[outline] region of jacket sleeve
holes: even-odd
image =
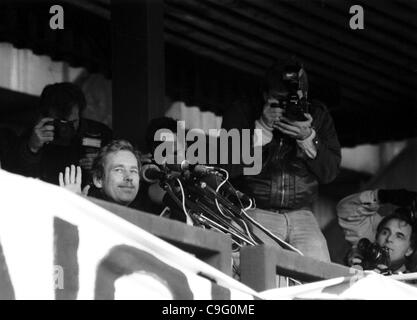
[[[345,234],[345,239],[349,242],[354,245],[362,238],[367,238],[371,241],[374,241],[378,224],[382,220],[382,216],[378,212],[380,205],[377,196],[377,190],[368,190],[355,194],[351,195],[343,199],[338,203],[337,208],[338,221]]]
[[[317,151],[316,157],[313,159],[305,156],[305,161],[308,168],[316,177],[319,183],[329,183],[335,179],[339,172],[341,157],[340,145],[338,139],[336,131],[334,127],[333,121],[326,107],[324,105],[316,107],[318,111],[313,114],[313,126],[316,132],[316,135],[313,141]]]
[[[16,146],[12,149],[12,153],[11,157],[13,160],[14,164],[13,168],[16,173],[26,176],[39,178],[40,174],[40,165],[42,157],[42,149],[36,154],[31,151],[28,146],[29,136],[25,134],[18,138]]]

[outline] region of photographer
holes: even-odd
[[[330,261],[327,243],[311,210],[312,203],[317,195],[319,183],[329,183],[337,176],[341,159],[340,147],[331,116],[324,105],[317,101],[307,100],[308,88],[307,75],[301,63],[294,59],[290,61],[272,66],[265,75],[262,92],[262,101],[239,100],[224,114],[222,127],[228,130],[235,128],[240,129],[261,129],[262,136],[253,135],[253,148],[262,147],[262,172],[255,176],[243,175],[243,165],[228,165],[227,169],[231,174],[233,184],[241,191],[254,198],[259,209],[252,212],[253,217],[280,238],[289,242],[308,256],[324,261]]]
[[[356,265],[364,269],[375,269],[380,272],[402,272],[410,270],[410,259],[416,247],[417,235],[414,214],[414,209],[417,198],[417,193],[403,189],[395,190],[369,190],[349,196],[341,200],[337,207],[338,221],[344,231],[346,240],[354,246],[346,259],[349,266]],[[384,217],[378,212],[382,212],[382,207],[390,205],[399,206]],[[388,253],[388,257],[384,258],[384,251]],[[381,257],[384,261],[379,261]]]
[[[94,159],[100,148],[108,143],[112,136],[112,131],[105,125],[95,121],[82,118],[82,113],[86,106],[85,96],[79,87],[71,83],[57,83],[45,87],[41,95],[38,119],[34,127],[23,134],[18,145],[17,151],[14,155],[17,173],[28,176],[39,178],[49,183],[58,184],[58,173],[71,164],[80,165],[83,171],[83,186],[90,180],[90,172]]]

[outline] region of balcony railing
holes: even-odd
[[[263,245],[261,246],[246,246],[241,249],[240,259],[241,281],[257,291],[261,291],[277,287],[277,276],[289,277],[302,282],[309,282],[328,279],[343,276],[351,276],[361,272],[338,264],[321,262],[312,258],[301,256],[296,253],[276,247]],[[232,241],[229,235],[209,230],[190,226],[183,223],[136,210],[108,202],[91,198],[91,201],[124,219],[174,245],[181,249],[193,254],[198,258],[213,266],[228,275],[232,275],[231,266],[232,257],[231,252]]]

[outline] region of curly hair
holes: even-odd
[[[126,140],[120,140],[114,140],[102,148],[101,149],[98,155],[94,160],[92,168],[92,175],[94,178],[101,179],[104,177],[105,170],[104,169],[105,160],[108,154],[120,151],[129,151],[134,154],[137,160],[138,164],[138,169],[141,170],[141,155],[139,151],[133,147],[131,143]]]

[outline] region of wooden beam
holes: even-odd
[[[417,12],[417,5],[416,1],[412,0],[380,1],[370,0],[362,1],[364,0],[359,0],[357,4],[363,4],[364,8],[368,7],[378,12],[384,13],[389,19],[380,20],[380,24],[383,25],[385,24],[391,31],[394,26],[402,25],[406,25],[414,35],[417,30],[417,22],[416,18]],[[366,17],[367,20],[372,19],[377,16],[373,14],[369,17]],[[417,39],[414,37],[408,41],[417,42]]]
[[[254,10],[240,2],[239,8],[233,8],[234,11],[239,10],[240,13],[249,16],[254,16],[261,23],[268,25],[278,31],[294,37],[310,46],[314,46],[334,56],[349,61],[364,70],[369,70],[376,76],[391,79],[395,77],[396,81],[391,83],[398,88],[400,83],[405,88],[410,87],[410,83],[403,77],[398,75],[406,71],[398,66],[393,65],[391,61],[381,59],[381,54],[375,55],[367,51],[367,47],[356,47],[352,45],[358,39],[353,37],[351,32],[336,28],[329,28],[329,25],[324,22],[308,15],[304,15],[299,18],[292,18],[295,10],[286,8],[285,6],[277,6],[277,2],[253,0],[244,0],[249,4],[254,7]]]
[[[307,0],[299,1],[285,1],[282,4],[295,9],[306,14],[307,15],[314,16],[325,21],[332,28],[338,28],[347,30],[344,40],[356,44],[358,48],[369,48],[371,53],[376,57],[383,57],[393,64],[399,64],[408,71],[412,62],[415,58],[415,49],[411,49],[409,45],[401,42],[396,39],[387,37],[387,35],[381,32],[374,30],[366,29],[360,34],[356,33],[352,33],[353,42],[349,40],[350,37],[348,33],[353,31],[351,31],[349,27],[349,14],[341,13],[329,8],[326,4],[340,3],[337,1],[328,1],[319,7],[318,3]],[[410,48],[410,52],[406,50]]]
[[[279,20],[274,20],[269,23],[265,23],[265,16],[257,16],[256,19],[252,19],[256,13],[249,8],[243,6],[245,5],[239,2],[239,6],[232,6],[229,10],[238,14],[250,21],[255,22],[263,27],[263,30],[257,29],[257,25],[253,24],[250,29],[253,30],[258,30],[261,39],[267,40],[271,43],[279,44],[282,47],[289,48],[300,56],[305,56],[325,67],[332,68],[348,74],[358,79],[358,81],[368,81],[375,84],[384,91],[395,93],[403,94],[408,92],[404,86],[400,86],[388,80],[386,76],[382,77],[375,72],[367,68],[363,68],[343,57],[342,58],[333,54],[329,54],[327,49],[316,44],[306,43],[302,37],[297,38],[295,34],[291,32],[287,34],[283,31],[285,27],[281,28],[281,24]],[[217,0],[204,0],[205,3],[209,3],[213,5],[213,10],[219,10],[217,14],[222,14],[227,12],[228,8],[219,6]],[[271,31],[273,23],[277,24],[275,30]],[[247,32],[248,30],[242,29]]]
[[[145,133],[150,119],[164,115],[165,108],[165,84],[163,14],[163,0],[113,0],[112,5],[112,67],[113,129],[116,137],[126,139],[137,145],[142,150],[146,148]]]
[[[202,44],[196,43],[195,41],[185,38],[181,35],[175,34],[166,29],[165,36],[165,40],[173,45],[182,47],[192,51],[198,54],[212,59],[219,62],[230,66],[246,72],[253,75],[260,76],[264,74],[264,69],[251,64],[244,61],[226,56],[213,49]]]
[[[408,49],[412,49],[416,50],[417,42],[414,35],[417,29],[414,25],[416,18],[416,13],[413,14],[413,20],[406,21],[406,16],[412,15],[412,12],[403,11],[400,6],[393,4],[392,1],[380,1],[376,2],[371,0],[358,0],[355,4],[363,6],[364,12],[365,30],[368,31],[378,32],[388,37],[397,40],[400,45],[409,45]],[[341,16],[349,12],[349,9],[352,4],[347,2],[344,3],[332,1],[328,1],[327,5],[332,8],[336,9]]]
[[[417,11],[417,4],[415,1],[405,0],[395,0],[394,3],[398,6],[400,7],[407,12],[409,12],[411,9],[411,16],[407,17],[407,22],[411,20],[414,20],[414,16],[415,18],[413,11]]]
[[[91,1],[79,0],[62,0],[62,1],[74,6],[76,6],[80,8],[90,12],[105,19],[110,20],[111,18],[111,13],[109,9],[102,8],[101,6],[95,4]]]
[[[276,34],[266,29],[253,24],[252,22],[244,21],[224,12],[214,10],[205,3],[196,2],[195,0],[169,0],[169,3],[175,3],[178,8],[186,4],[188,9],[192,6],[197,10],[206,12],[204,17],[194,14],[187,10],[184,15],[184,19],[191,23],[195,23],[201,19],[211,19],[214,30],[218,33],[226,35],[222,26],[227,20],[227,25],[230,30],[234,29],[245,32],[254,37],[258,37],[264,48],[264,53],[268,54],[273,57],[282,59],[296,53],[304,60],[310,70],[316,69],[317,74],[322,74],[330,78],[336,79],[338,81],[359,91],[369,90],[365,88],[368,85],[374,87],[376,92],[375,99],[381,99],[393,100],[392,95],[389,88],[380,89],[374,85],[375,78],[366,80],[362,80],[352,76],[349,72],[334,65],[330,65],[321,58],[317,61],[309,55],[305,55],[305,48],[292,48],[289,50],[289,45],[285,46],[280,41],[278,46],[276,41],[271,42],[271,39],[279,38]],[[304,54],[298,54],[302,51]],[[291,39],[291,43],[295,42]],[[371,97],[374,94],[370,93]]]
[[[226,55],[241,59],[242,61],[246,61],[262,68],[266,65],[269,65],[273,63],[273,59],[259,54],[255,51],[252,51],[238,45],[233,42],[226,39],[223,39],[216,35],[210,34],[210,33],[188,25],[180,20],[174,19],[168,14],[165,19],[165,29],[178,34],[181,34],[188,38],[202,43],[213,44],[213,48],[223,52]]]

